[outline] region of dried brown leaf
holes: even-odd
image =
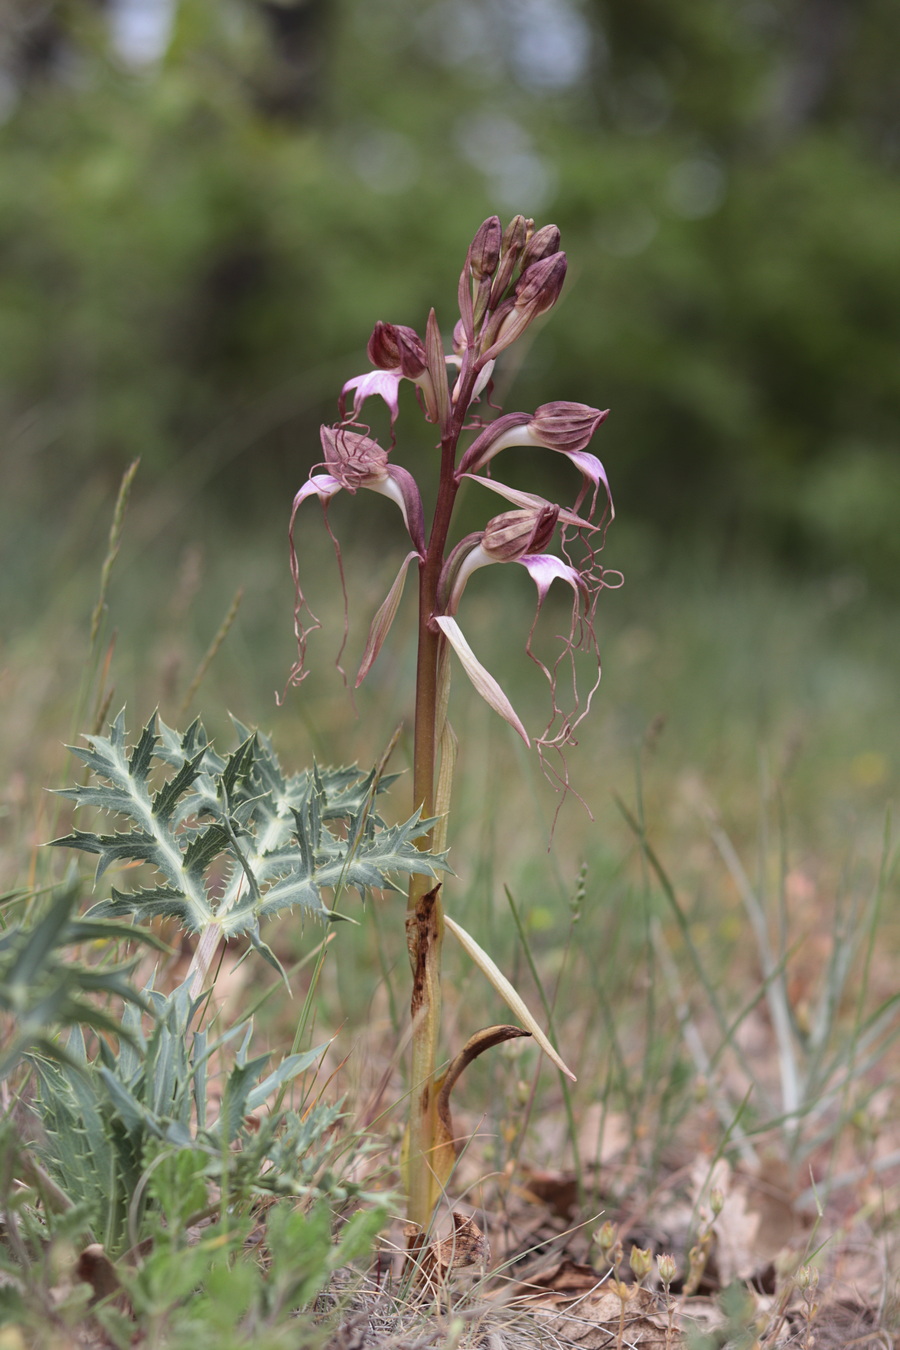
[[[119,1308],[129,1313],[131,1309],[127,1296],[122,1288],[115,1266],[101,1243],[91,1243],[79,1255],[74,1268],[75,1280],[88,1284],[92,1291],[90,1306],[112,1298]]]
[[[438,1283],[442,1282],[452,1270],[469,1266],[486,1266],[491,1260],[490,1243],[472,1217],[457,1211],[452,1211],[454,1231],[449,1237],[431,1242],[420,1257],[420,1268],[423,1278]]]
[[[653,1295],[642,1288],[631,1286],[624,1306],[613,1285],[606,1284],[575,1298],[554,1294],[545,1295],[538,1306],[532,1308],[532,1314],[541,1327],[552,1335],[587,1350],[611,1350],[620,1345],[651,1350],[674,1350],[683,1343],[678,1335],[668,1336],[668,1315],[660,1310]]]

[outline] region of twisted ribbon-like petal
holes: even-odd
[[[465,638],[456,620],[448,615],[437,616],[434,621],[456,653],[466,673],[479,695],[515,729],[529,748],[531,743],[525,728],[499,684],[495,679],[477,659]]]

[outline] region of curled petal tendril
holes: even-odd
[[[590,810],[570,782],[566,751],[577,744],[576,730],[588,715],[601,678],[600,650],[595,627],[596,608],[602,589],[619,587],[624,580],[619,572],[604,571],[599,559],[599,549],[592,540],[596,530],[564,525],[562,531],[562,558],[549,555],[520,559],[534,580],[538,591],[538,603],[526,643],[526,653],[542,672],[550,687],[552,704],[550,719],[535,743],[544,774],[561,795],[554,822],[568,793],[573,792],[590,816]],[[569,632],[556,635],[563,646],[549,666],[534,649],[537,626],[550,585],[554,579],[565,580],[572,588],[573,594]],[[586,693],[579,679],[578,655],[587,658],[589,667],[596,672]],[[581,557],[574,556],[576,538],[581,544]],[[567,697],[560,694],[564,683],[568,690]]]
[[[343,604],[343,630],[342,639],[335,663],[346,684],[346,674],[341,665],[341,660],[349,632],[348,600],[342,554],[339,542],[331,527],[328,515],[328,506],[331,499],[341,488],[341,484],[329,474],[313,474],[295,496],[290,519],[289,532],[290,566],[294,589],[294,608],[293,613],[294,633],[297,646],[297,658],[290,670],[287,682],[278,703],[282,702],[288,688],[299,686],[307,676],[306,655],[309,636],[323,626],[309,605],[301,586],[298,557],[294,537],[294,527],[298,508],[307,497],[317,494],[322,504],[325,525],[335,553],[340,580]]]

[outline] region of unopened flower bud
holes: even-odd
[[[491,360],[516,337],[513,337],[501,344],[497,341],[500,330],[511,318],[515,312],[515,306],[513,297],[508,297],[492,310],[484,327],[480,345],[483,352],[490,351]],[[526,325],[522,325],[519,331],[523,331]]]
[[[374,439],[343,427],[322,426],[320,433],[325,465],[329,473],[349,492],[353,493],[360,487],[371,486],[373,482],[379,482],[387,478],[388,454]]]
[[[713,1219],[717,1218],[721,1213],[724,1206],[725,1200],[724,1194],[721,1188],[715,1186],[710,1193],[710,1206],[712,1213]]]
[[[522,274],[515,288],[515,309],[532,311],[532,317],[545,312],[554,304],[560,293],[564,282],[567,268],[566,253],[556,252],[530,265]]]
[[[594,1235],[594,1239],[596,1242],[604,1259],[608,1259],[609,1255],[616,1243],[617,1239],[617,1230],[615,1225],[608,1219]]]
[[[552,538],[559,515],[559,506],[547,504],[539,508],[518,509],[502,513],[488,522],[482,536],[481,547],[488,556],[497,561],[515,561],[523,557],[542,552],[547,546]]]
[[[424,344],[415,331],[408,327],[378,321],[370,338],[367,349],[369,358],[373,365],[383,370],[398,371],[407,378],[415,380],[424,372],[426,365]]]
[[[559,251],[560,237],[560,232],[557,226],[550,224],[543,227],[532,234],[527,243],[522,255],[522,272],[534,263]]]
[[[651,1270],[652,1256],[650,1249],[641,1249],[632,1244],[629,1260],[631,1270],[639,1285],[645,1279]]]
[[[795,1280],[797,1288],[802,1292],[818,1287],[819,1275],[817,1268],[806,1265],[801,1267],[796,1273]]]
[[[517,282],[514,297],[506,300],[499,306],[488,324],[482,346],[482,359],[493,359],[501,351],[515,342],[536,318],[552,307],[559,295],[565,278],[567,262],[565,253],[558,252],[531,265]]]
[[[487,219],[479,228],[471,244],[467,261],[473,278],[478,282],[494,276],[500,257],[502,231],[499,218],[494,216]]]
[[[569,454],[581,451],[588,445],[598,427],[608,417],[608,410],[602,411],[584,404],[565,401],[556,401],[538,407],[529,424],[529,439],[532,444]]]
[[[667,1289],[675,1279],[677,1274],[677,1266],[673,1256],[670,1254],[661,1254],[657,1256],[657,1265],[660,1279],[662,1283]]]
[[[529,228],[534,224],[520,215],[516,215],[508,224],[503,234],[501,244],[500,262],[494,278],[490,296],[490,308],[495,308],[502,299],[518,267],[521,255],[527,241]]]

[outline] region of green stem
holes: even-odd
[[[434,1082],[439,1038],[441,1006],[440,968],[444,926],[439,887],[431,887],[428,878],[414,875],[410,882],[407,913],[407,941],[413,977],[411,1095],[408,1141],[408,1220],[415,1226],[411,1246],[417,1250],[430,1222],[441,1190],[432,1165],[437,1136]],[[438,604],[438,588],[458,485],[454,477],[458,443],[478,372],[473,368],[466,372],[456,405],[441,441],[442,460],[439,488],[427,551],[420,570],[418,652],[416,686],[414,748],[414,800],[426,817],[434,814],[438,749],[442,728],[437,725],[441,698],[441,634],[431,626]],[[431,847],[430,835],[422,846]]]

